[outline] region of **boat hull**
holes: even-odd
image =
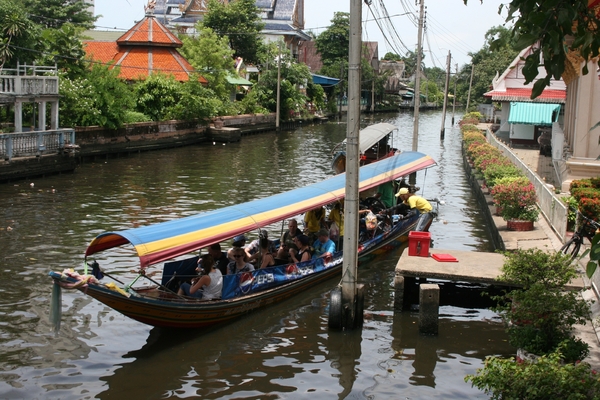
[[[343,252],[337,252],[333,257],[323,263],[323,268],[316,272],[309,272],[298,278],[274,287],[229,299],[206,301],[186,299],[184,300],[170,293],[153,288],[149,289],[131,289],[132,295],[128,297],[101,284],[91,284],[78,289],[126,316],[143,323],[153,326],[179,328],[201,328],[225,323],[249,312],[287,299],[321,282],[341,275]],[[400,246],[407,241],[409,232],[419,225],[428,230],[432,217],[424,213],[396,226],[391,231],[383,233],[359,245],[359,260],[372,255]],[[76,279],[66,278],[57,272],[51,272],[50,276],[59,282],[75,283]],[[294,265],[295,270],[310,271],[307,267],[316,261],[311,261]],[[258,275],[266,270],[257,270]],[[428,221],[423,223],[424,218]]]

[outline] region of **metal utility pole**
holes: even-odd
[[[474,72],[474,64],[472,64],[472,68],[471,73],[469,85],[468,95],[467,102],[466,106],[465,113],[468,113],[469,105],[470,101],[470,97],[472,85],[473,76]]]
[[[451,126],[453,127],[454,126],[455,116],[456,95],[456,85],[458,74],[458,64],[455,64],[456,71],[455,75],[454,84],[453,105],[452,112]]]
[[[445,83],[444,98],[443,106],[442,121],[441,126],[440,139],[443,140],[445,136],[445,122],[447,103],[448,95],[448,91],[450,71],[451,54],[449,50],[448,52],[447,61],[447,70]]]
[[[414,98],[413,137],[412,150],[417,152],[418,148],[419,113],[420,109],[420,79],[421,73],[422,53],[421,48],[422,44],[422,40],[424,12],[424,0],[419,0],[419,7],[418,36],[417,49],[416,72],[415,79]],[[413,185],[416,183],[416,172],[409,175],[409,183]]]
[[[277,75],[277,86],[276,113],[276,131],[279,131],[280,125],[280,76],[281,54],[281,42],[279,42],[278,49],[278,54]]]

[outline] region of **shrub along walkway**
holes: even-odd
[[[591,283],[585,274],[585,266],[588,260],[583,259],[579,261],[581,275],[585,288],[582,292],[582,296],[587,300],[593,301],[590,312],[590,320],[584,325],[575,325],[575,335],[590,345],[590,355],[585,359],[595,370],[600,370],[600,329],[598,325],[600,321],[600,306],[598,297],[591,287]],[[505,227],[506,223],[499,217],[494,217],[496,225],[508,251],[517,248],[525,249],[534,247],[541,248],[546,248],[559,251],[563,244],[542,215],[536,224],[538,229],[534,231],[537,235],[535,239],[525,236],[519,237],[520,232],[509,233]],[[555,185],[554,171],[550,157],[539,155],[539,147],[518,147],[512,149],[513,153],[526,165],[536,172],[540,177],[550,184]],[[487,124],[481,124],[480,129],[487,130]]]

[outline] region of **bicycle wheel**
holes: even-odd
[[[574,259],[576,258],[579,252],[582,243],[582,239],[578,236],[573,236],[567,243],[561,247],[561,251],[563,254],[567,254],[571,255],[571,258]]]

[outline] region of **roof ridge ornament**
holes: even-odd
[[[156,4],[156,0],[149,0],[147,5],[143,7],[146,15],[154,15],[154,12]]]

